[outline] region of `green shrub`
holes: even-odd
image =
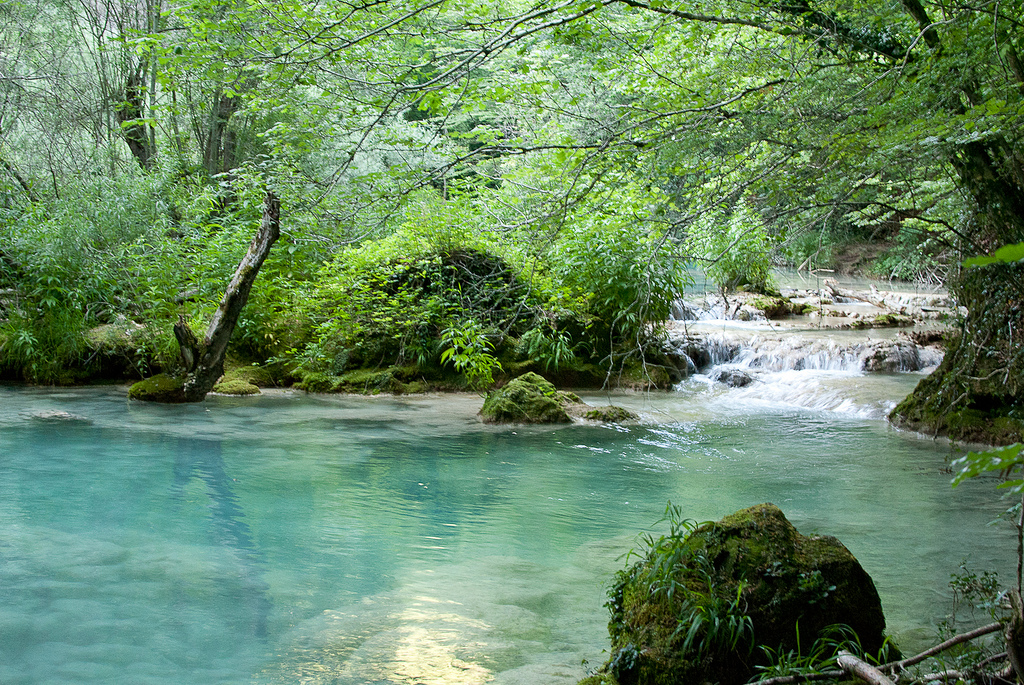
[[[312,342],[297,354],[302,371],[339,375],[347,370],[411,363],[424,370],[451,364],[473,383],[487,385],[500,367],[494,353],[504,348],[508,336],[519,336],[535,324],[540,310],[540,294],[524,268],[518,267],[517,256],[499,241],[468,226],[468,210],[458,202],[451,206],[426,203],[420,215],[412,218],[393,235],[344,250],[321,271],[319,287],[311,293],[302,315],[317,322]]]
[[[688,247],[703,264],[707,275],[721,288],[728,290],[744,290],[761,293],[775,293],[771,275],[771,254],[775,242],[770,236],[763,221],[756,211],[741,203],[727,211],[709,214],[699,226],[694,226],[689,236]]]
[[[597,358],[612,358],[641,349],[650,341],[659,324],[669,318],[672,304],[683,292],[687,278],[674,251],[674,243],[655,233],[644,234],[616,219],[605,222],[596,221],[566,229],[549,256],[556,279],[567,292],[566,307],[586,328],[578,334],[583,347]],[[568,339],[563,339],[560,361],[569,361]]]

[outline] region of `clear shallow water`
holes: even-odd
[[[351,398],[282,393],[247,399],[213,397],[195,407],[127,403],[123,388],[54,390],[0,387],[0,683],[19,683],[573,683],[584,674],[581,659],[598,665],[607,646],[605,588],[638,531],[652,528],[670,499],[692,518],[706,521],[767,500],[778,504],[801,531],[835,534],[854,552],[879,586],[891,632],[910,646],[929,639],[948,606],[947,580],[966,556],[976,569],[998,569],[1007,579],[1013,563],[1009,528],[988,525],[1005,507],[988,482],[949,489],[945,445],[890,429],[875,416],[910,389],[918,377],[818,374],[729,392],[695,381],[673,394],[616,396],[615,403],[645,412],[646,426],[486,427],[475,418],[479,397]],[[840,403],[787,401],[771,393],[801,382]],[[82,420],[47,418],[54,411],[69,412]]]

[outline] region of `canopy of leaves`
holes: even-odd
[[[283,199],[284,232],[239,327],[239,349],[259,361],[292,354],[312,360],[325,331],[365,331],[375,292],[394,298],[398,359],[417,346],[412,330],[442,333],[451,322],[470,322],[513,338],[527,334],[596,359],[613,360],[644,345],[683,286],[682,265],[698,260],[725,286],[769,287],[768,268],[794,241],[809,246],[840,230],[895,241],[890,273],[927,272],[931,255],[957,248],[981,255],[1024,239],[1024,157],[1021,150],[1024,74],[1018,54],[1024,8],[1018,3],[751,2],[743,0],[673,3],[650,0],[433,0],[366,4],[192,0],[166,5],[157,0],[107,0],[95,3],[18,0],[0,15],[0,136],[0,261],[4,267],[3,342],[7,373],[45,381],[59,374],[29,368],[47,355],[39,308],[61,308],[53,326],[80,342],[82,331],[121,320],[150,330],[146,363],[171,364],[166,325],[181,313],[200,327],[249,237],[265,186]],[[443,275],[483,255],[501,260],[502,282],[524,289],[503,299],[497,284],[449,298],[456,281]],[[342,280],[372,266],[387,271],[370,280]],[[417,318],[398,313],[415,290]],[[70,365],[82,351],[57,355]]]

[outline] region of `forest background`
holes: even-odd
[[[3,3],[0,14],[0,377],[46,384],[114,377],[137,378],[183,365],[173,326],[179,318],[200,337],[258,226],[267,198],[280,199],[281,237],[266,261],[232,338],[231,364],[239,378],[260,384],[293,383],[310,390],[479,387],[532,368],[573,386],[652,378],[661,323],[687,283],[687,266],[700,264],[721,287],[772,292],[771,266],[832,267],[848,258],[851,243],[872,254],[876,276],[947,283],[968,313],[958,323],[942,367],[897,409],[897,419],[953,434],[968,420],[998,424],[1002,443],[1020,439],[1022,371],[1020,247],[1024,237],[1024,68],[1019,58],[1024,2],[813,2],[809,0],[690,2],[656,0],[336,2],[232,0],[36,0]],[[965,270],[965,257],[996,253]]]

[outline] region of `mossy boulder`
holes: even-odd
[[[958,304],[967,307],[968,315],[961,320],[957,329],[946,334],[946,355],[932,374],[920,381],[915,390],[890,412],[889,419],[897,426],[948,437],[955,440],[1003,445],[1024,440],[1024,347],[1021,343],[1021,333],[1024,329],[1024,308],[1017,285],[1024,277],[1024,263],[1012,264],[997,264],[965,270],[954,289]]]
[[[227,395],[235,395],[244,396],[261,394],[260,388],[252,383],[239,379],[223,380],[213,386],[212,392]]]
[[[367,368],[350,370],[339,375],[322,372],[303,372],[294,387],[308,392],[323,393],[344,393],[370,395],[388,393],[397,395],[423,393],[433,391],[455,391],[465,389],[465,379],[459,374],[442,369],[440,373],[432,369],[424,370],[411,366],[391,366],[384,368]]]
[[[77,372],[81,376],[79,382],[88,380],[133,378],[138,379],[141,375],[140,370],[153,366],[155,362],[152,351],[157,344],[152,330],[141,325],[127,320],[119,320],[118,322],[105,324],[84,331],[85,346],[89,349],[88,359]]]
[[[159,374],[137,382],[129,388],[128,395],[131,399],[167,403],[182,403],[186,401],[183,389],[184,379],[167,374]]]
[[[243,362],[236,358],[230,357],[225,362],[225,371],[220,383],[238,381],[250,384],[259,388],[280,386],[285,384],[283,368],[279,365],[262,365]]]
[[[554,385],[536,373],[530,372],[514,379],[502,388],[488,394],[480,413],[485,423],[568,423],[572,420],[567,410],[568,406],[580,403],[579,398],[571,393],[557,391]]]
[[[639,416],[626,408],[610,405],[588,409],[582,413],[582,418],[594,421],[599,421],[603,423],[619,423],[635,421],[639,420]]]
[[[750,299],[747,304],[752,307],[762,312],[767,319],[779,319],[794,313],[794,305],[789,298],[780,296],[764,295],[760,295]],[[803,312],[803,306],[799,305],[799,313]]]
[[[693,529],[674,519],[670,535],[652,541],[639,562],[619,573],[610,593],[612,656],[603,669],[607,681],[631,685],[661,685],[673,683],[740,683],[748,680],[765,659],[762,647],[785,651],[796,649],[798,638],[805,649],[832,626],[843,623],[856,632],[865,651],[876,652],[883,646],[885,622],[879,598],[872,580],[849,551],[834,536],[802,536],[775,505],[763,503]]]

